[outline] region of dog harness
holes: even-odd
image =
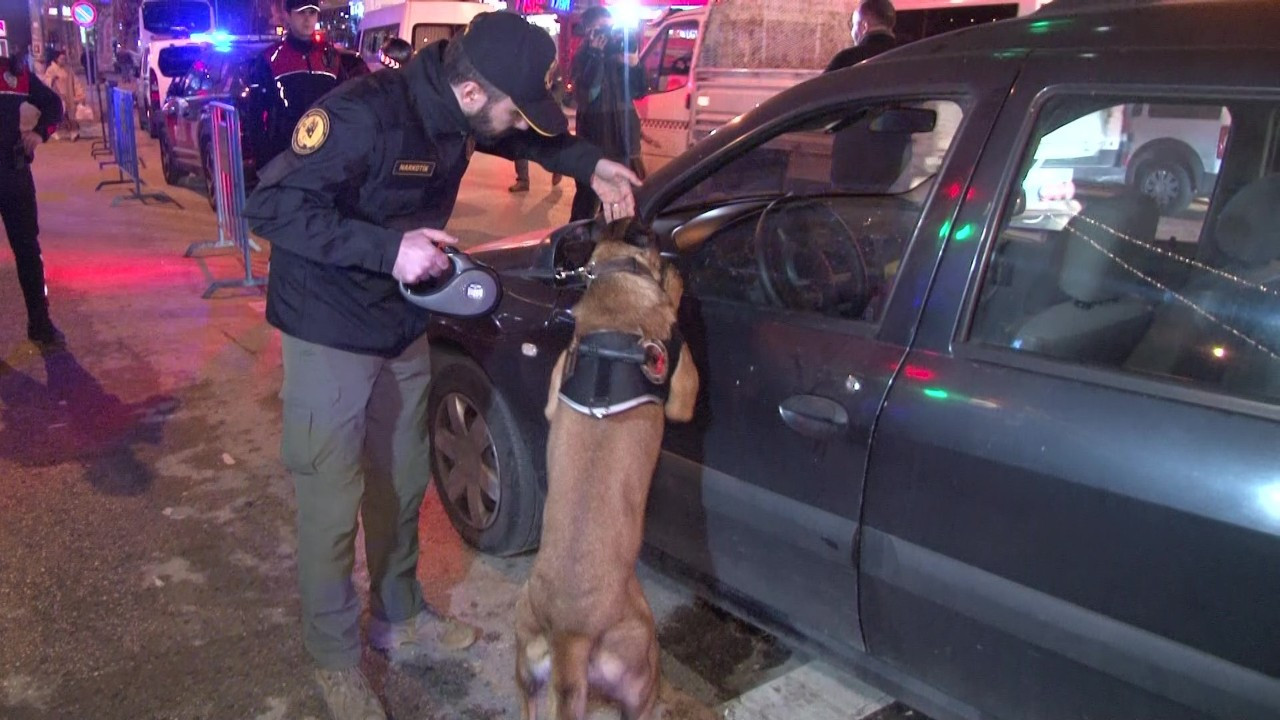
[[[670,390],[671,365],[678,360],[683,342],[677,328],[673,326],[670,340],[646,339],[639,334],[614,331],[603,331],[587,334],[574,341],[567,354],[559,395],[560,399],[575,410],[599,419],[629,410],[647,403],[665,404]]]

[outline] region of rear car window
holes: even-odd
[[[1102,102],[1086,97],[1061,98],[1045,105],[986,265],[970,341],[1082,365],[1102,367],[1271,403],[1280,402],[1280,170],[1263,159],[1274,157],[1279,104],[1202,98],[1176,103]]]
[[[200,44],[174,46],[161,49],[157,57],[157,62],[160,73],[169,78],[175,78],[184,75],[190,70],[193,63],[199,59],[204,49]]]
[[[426,45],[439,40],[449,40],[464,28],[460,25],[432,24],[419,23],[414,25],[412,31],[412,45],[415,52]]]
[[[142,19],[145,30],[156,35],[165,35],[178,30],[185,30],[192,33],[209,31],[212,26],[213,14],[209,3],[198,0],[166,0],[162,2],[146,2],[142,8]]]

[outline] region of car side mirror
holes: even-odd
[[[896,107],[879,110],[870,121],[869,129],[872,133],[917,134],[933,132],[936,126],[937,116],[936,111],[922,108]]]

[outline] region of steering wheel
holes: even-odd
[[[760,211],[753,238],[755,257],[764,294],[772,304],[788,309],[837,314],[846,317],[859,317],[870,299],[870,285],[865,257],[853,233],[840,216],[824,201],[804,199],[792,202],[786,196],[776,199]],[[783,207],[771,215],[774,208],[783,203]]]

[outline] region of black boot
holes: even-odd
[[[60,348],[65,346],[65,336],[53,323],[47,315],[41,319],[29,321],[28,326],[28,338],[42,349],[49,348]]]

